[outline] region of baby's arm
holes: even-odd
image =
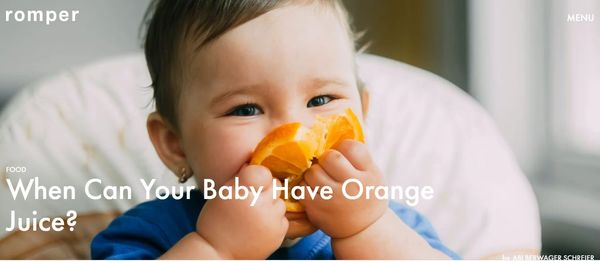
[[[396,214],[389,208],[383,216],[374,223],[359,233],[347,238],[337,239],[332,239],[332,248],[337,258],[344,259],[448,259],[448,256],[430,246],[428,242],[396,216]]]
[[[251,206],[251,198],[244,200],[223,200],[216,198],[207,202],[200,213],[196,226],[196,231],[187,235],[160,258],[166,259],[265,259],[279,247],[285,236],[288,226],[288,222],[285,216],[286,209],[283,200],[278,197],[274,199],[272,195],[272,182],[273,178],[269,170],[261,166],[244,166],[238,175],[240,184],[246,186],[260,187],[264,188],[255,205]],[[232,186],[235,179],[231,179],[225,185]]]
[[[342,183],[351,178],[357,179],[365,186],[378,186],[383,184],[383,178],[371,158],[366,145],[355,141],[345,140],[333,150],[329,150],[319,158],[319,164],[313,165],[305,175],[305,181],[308,186],[329,186],[333,188],[334,194],[330,200],[318,199],[300,201],[305,207],[309,220],[332,238],[332,247],[336,257],[344,259],[440,259],[449,257],[434,248],[428,242],[405,223],[388,207],[387,201],[374,198],[367,199],[363,197],[355,200],[351,200],[344,198],[341,192]],[[359,188],[350,186],[346,188],[351,194],[355,194]],[[433,230],[429,229],[434,236]],[[424,220],[423,224],[428,223]],[[434,238],[432,242],[438,239]]]

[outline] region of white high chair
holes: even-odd
[[[149,141],[145,127],[146,115],[152,111],[150,80],[143,55],[135,54],[103,61],[80,69],[70,70],[26,88],[4,109],[0,118],[0,172],[14,183],[20,178],[39,176],[40,185],[76,186],[78,194],[76,200],[13,200],[6,183],[0,186],[0,225],[10,224],[10,209],[23,216],[31,216],[33,209],[41,216],[64,216],[68,210],[76,210],[78,214],[76,230],[70,233],[0,232],[0,259],[23,258],[88,258],[90,239],[116,215],[143,201],[145,196],[139,179],[157,178],[162,185],[175,185],[178,179],[162,165]],[[430,185],[436,190],[433,200],[423,200],[415,207],[430,220],[445,244],[466,259],[479,258],[507,251],[523,249],[540,249],[540,227],[536,201],[529,184],[489,117],[472,99],[450,83],[432,74],[399,62],[371,55],[360,55],[358,59],[359,73],[370,91],[370,106],[366,122],[367,142],[375,159],[390,185]],[[132,200],[91,200],[82,193],[84,185],[90,178],[100,178],[103,185],[130,185],[134,190]],[[6,166],[25,166],[26,174],[6,173]]]

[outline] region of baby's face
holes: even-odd
[[[256,145],[273,128],[288,122],[301,122],[309,126],[315,121],[315,116],[341,113],[349,107],[362,118],[361,102],[354,72],[353,50],[348,36],[340,20],[332,11],[316,5],[294,5],[269,12],[234,29],[197,51],[192,58],[185,58],[192,62],[187,70],[179,106],[179,120],[181,135],[181,143],[187,162],[193,170],[197,179],[210,178],[220,185],[235,176],[244,163],[248,162]],[[299,237],[309,232],[307,224],[290,222],[290,233]]]

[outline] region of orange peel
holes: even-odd
[[[250,164],[257,165],[262,165],[268,168],[271,172],[273,176],[283,182],[287,179],[288,183],[290,189],[299,184],[303,180],[303,176],[313,163],[315,159],[329,149],[334,148],[342,141],[347,139],[354,140],[364,143],[365,141],[364,134],[360,122],[351,109],[346,109],[345,113],[322,117],[317,116],[317,120],[315,124],[309,128],[297,122],[284,124],[274,129],[260,141],[255,149],[251,159]],[[296,200],[289,198],[284,200],[286,205],[286,210],[290,212],[304,212],[303,208]]]

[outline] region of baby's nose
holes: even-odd
[[[313,114],[308,110],[288,110],[279,117],[273,123],[274,127],[280,126],[280,125],[288,123],[297,122],[301,123],[302,125],[310,127],[314,124],[316,120],[316,116]]]

